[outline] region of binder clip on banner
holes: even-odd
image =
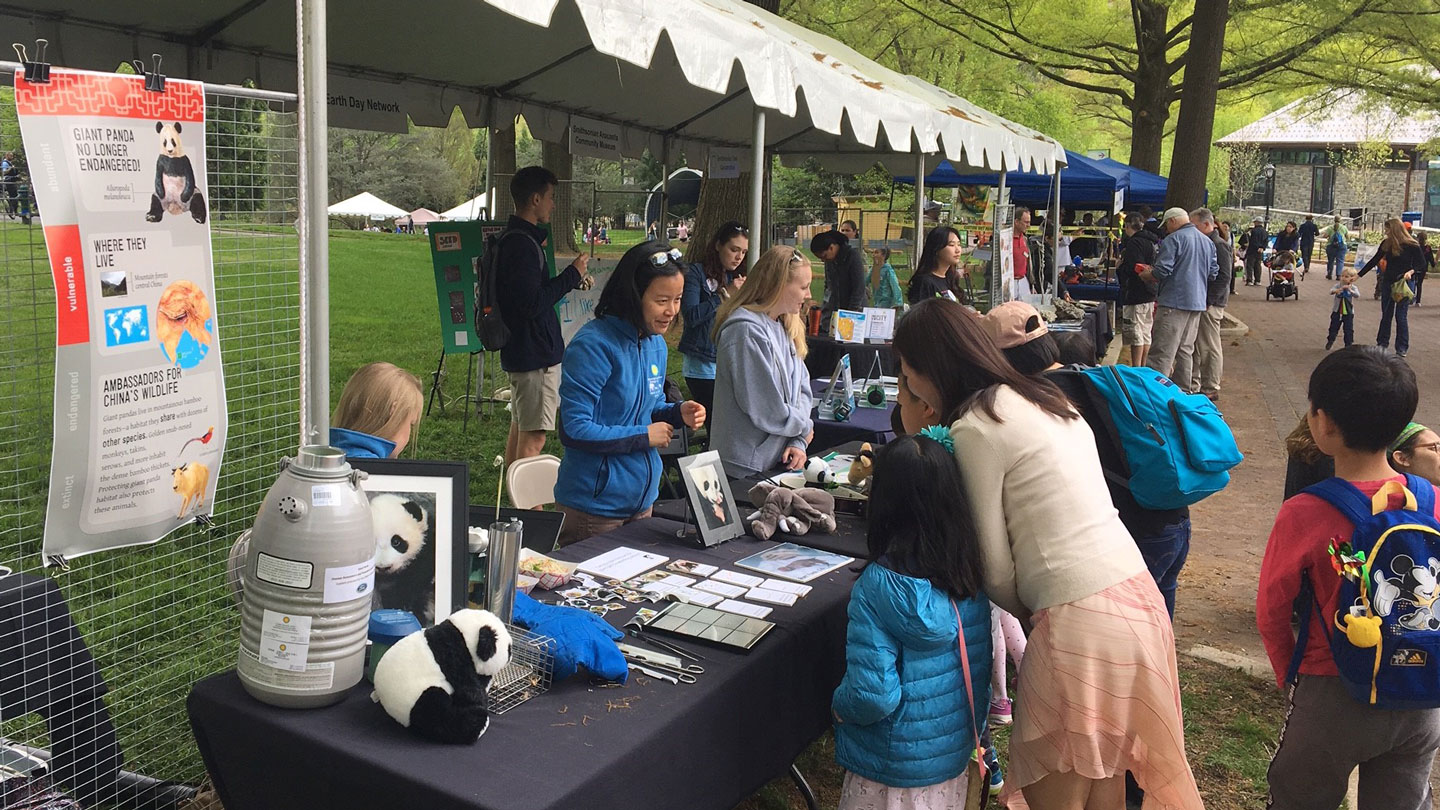
[[[49,42],[44,38],[36,40],[35,49],[35,59],[31,60],[24,45],[19,43],[13,43],[12,46],[17,54],[22,65],[25,80],[32,84],[47,84],[50,80],[50,64],[44,61],[45,53]]]
[[[821,420],[840,422],[847,422],[854,410],[855,404],[849,354],[843,354],[837,363],[831,378],[830,384],[818,406],[818,415]]]

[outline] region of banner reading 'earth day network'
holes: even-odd
[[[54,440],[43,553],[49,559],[153,542],[212,509],[227,428],[212,262],[206,177],[204,96],[202,84],[169,79],[163,92],[146,91],[143,77],[56,69],[47,84],[32,84],[16,73],[16,105],[56,290],[56,330]]]

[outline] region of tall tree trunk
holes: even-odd
[[[690,262],[702,261],[706,244],[722,224],[730,220],[741,221],[747,228],[751,226],[748,220],[751,181],[749,174],[743,174],[737,179],[712,179],[707,177],[703,180],[687,251],[686,260]],[[757,234],[751,234],[751,247],[757,247],[762,243]]]
[[[573,180],[573,158],[566,143],[554,143],[546,141],[542,143],[542,164],[556,174],[561,183],[555,190],[556,203],[551,218],[554,249],[557,254],[573,255],[581,251],[576,241],[577,217],[588,220],[591,215],[591,187],[580,188],[567,181]]]
[[[1196,0],[1181,101],[1167,194],[1167,204],[1192,210],[1201,206],[1204,200],[1216,108],[1219,76],[1228,12],[1228,0]]]
[[[514,120],[510,120],[508,129],[492,128],[489,132],[488,148],[490,156],[489,164],[492,177],[487,179],[487,184],[493,187],[493,197],[487,203],[492,219],[506,220],[514,211],[514,205],[510,195],[509,184],[517,169],[516,142],[517,128]]]
[[[1166,55],[1166,41],[1168,10],[1166,6],[1152,0],[1132,0],[1138,55],[1133,97],[1131,105],[1132,131],[1130,165],[1151,172],[1159,173],[1164,132],[1169,113],[1169,66]]]

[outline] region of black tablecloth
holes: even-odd
[[[818,415],[818,405],[812,412],[815,436],[807,450],[811,456],[851,442],[870,442],[876,445],[883,444],[893,438],[892,413],[897,405],[889,401],[884,409],[855,407],[847,421],[821,420]],[[828,383],[812,380],[811,385],[812,393],[818,403],[828,387]]]
[[[475,746],[443,746],[415,738],[369,700],[369,685],[357,686],[341,704],[319,710],[282,710],[263,705],[244,692],[233,672],[203,680],[194,687],[187,704],[198,746],[227,810],[414,808],[429,810],[541,810],[547,808],[710,808],[727,810],[784,770],[806,746],[830,726],[829,700],[843,673],[845,609],[856,565],[811,581],[814,590],[792,608],[777,607],[768,618],[778,625],[746,655],[697,645],[706,671],[695,685],[678,685],[636,678],[623,689],[593,688],[581,677],[556,685],[552,691],[493,719],[488,732]],[[772,545],[745,538],[710,549],[676,545],[676,523],[652,518],[556,551],[556,556],[578,561],[622,545],[734,569],[733,562]],[[633,611],[623,609],[606,617],[618,627]]]
[[[879,356],[881,373],[892,376],[898,374],[898,365],[891,343],[873,344],[842,343],[828,336],[813,336],[807,336],[808,353],[805,362],[811,378],[830,377],[841,356],[848,353],[851,359],[852,374],[857,381],[865,377],[872,368],[875,358]]]

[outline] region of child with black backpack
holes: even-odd
[[[1416,377],[1405,361],[1374,346],[1352,346],[1325,357],[1310,376],[1308,424],[1317,447],[1334,459],[1336,476],[1304,490],[1282,504],[1271,533],[1260,572],[1257,624],[1280,687],[1290,686],[1290,706],[1268,774],[1270,808],[1277,810],[1332,810],[1344,800],[1351,771],[1360,767],[1359,810],[1417,810],[1431,807],[1429,777],[1440,743],[1440,619],[1432,611],[1440,568],[1440,532],[1433,488],[1421,478],[1395,475],[1386,461],[1387,446],[1409,423],[1419,400]],[[1291,631],[1291,616],[1297,611],[1301,618],[1298,640]]]

